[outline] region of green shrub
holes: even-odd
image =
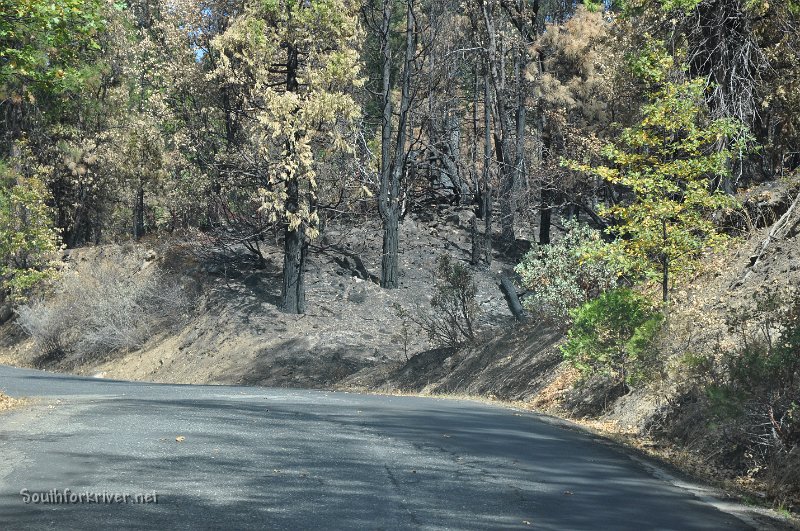
[[[605,375],[626,386],[634,385],[645,377],[655,361],[653,343],[664,318],[654,307],[651,300],[629,289],[617,289],[605,293],[572,312],[574,322],[568,333],[568,339],[562,349],[565,359],[581,372],[584,377],[597,374]]]
[[[40,282],[52,277],[54,272],[53,260],[59,248],[59,239],[57,230],[53,226],[51,209],[47,205],[49,194],[45,185],[39,178],[37,172],[43,171],[38,167],[29,171],[30,176],[23,175],[0,160],[0,283],[4,292],[17,301],[21,300]]]
[[[607,245],[600,237],[600,233],[586,225],[573,221],[565,223],[567,231],[561,240],[549,245],[534,245],[516,268],[516,272],[521,276],[523,285],[532,292],[525,300],[524,305],[529,312],[542,318],[547,318],[568,326],[571,319],[570,311],[577,308],[606,291],[615,287],[620,274],[609,262],[602,258],[604,249]]]
[[[726,320],[729,330],[737,339],[738,348],[730,349],[720,348],[720,361],[706,387],[707,394],[717,409],[729,412],[733,416],[746,416],[749,420],[748,425],[743,427],[750,444],[764,453],[765,458],[772,448],[787,452],[800,443],[800,416],[797,411],[800,406],[800,299],[797,289],[783,292],[772,289],[766,289],[754,295],[753,303],[730,313]]]

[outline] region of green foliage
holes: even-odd
[[[583,4],[587,10],[591,12],[595,12],[602,11],[605,3],[601,0],[583,0]]]
[[[567,221],[564,225],[567,231],[561,240],[549,245],[534,244],[515,270],[522,277],[522,283],[533,293],[525,299],[526,310],[568,326],[570,322],[570,312],[606,291],[615,287],[620,273],[604,257],[608,252],[608,244],[601,239],[598,231],[575,221]]]
[[[800,297],[796,289],[785,291],[766,289],[755,294],[751,304],[730,312],[726,320],[729,330],[738,340],[738,348],[721,348],[721,370],[707,388],[710,396],[718,404],[726,405],[729,410],[739,413],[755,409],[769,426],[769,434],[759,433],[760,438],[772,436],[773,441],[788,451],[796,441],[800,441],[800,420],[796,413],[800,398],[800,313]]]
[[[42,83],[50,85],[68,84],[80,73],[76,68],[80,54],[99,48],[97,37],[105,25],[101,12],[102,3],[97,0],[0,0],[0,86],[8,90],[8,84]]]
[[[742,123],[729,119],[707,120],[704,98],[705,80],[698,80],[663,83],[652,92],[649,104],[644,107],[642,120],[639,124],[624,131],[617,143],[606,147],[603,154],[612,165],[593,167],[571,161],[564,163],[573,168],[596,176],[629,192],[628,200],[603,208],[602,214],[618,222],[608,230],[617,237],[615,257],[623,268],[636,274],[662,280],[664,301],[668,298],[669,282],[674,274],[680,275],[692,271],[703,251],[721,246],[726,237],[718,231],[710,216],[716,211],[734,206],[734,200],[719,190],[712,190],[712,183],[730,176],[731,162],[747,150],[750,137]]]
[[[629,16],[639,14],[649,9],[653,9],[667,13],[674,12],[689,13],[697,8],[704,0],[621,0],[615,2],[624,14]]]
[[[644,47],[638,50],[627,58],[629,68],[634,77],[652,86],[659,84],[664,82],[670,69],[673,64],[674,60],[671,54],[664,48],[663,44],[652,39],[647,39],[644,44]]]
[[[475,341],[475,323],[479,309],[476,299],[477,289],[473,276],[469,269],[460,262],[453,262],[448,255],[444,254],[439,257],[437,272],[437,277],[434,294],[431,301],[432,312],[421,320],[420,324],[427,332],[432,342],[455,346],[466,341]]]
[[[697,8],[697,6],[704,0],[661,0],[661,6],[663,10],[668,12],[675,10],[679,10],[687,13]]]
[[[2,289],[16,299],[24,298],[25,294],[37,284],[53,274],[52,262],[53,256],[59,245],[59,237],[52,224],[52,213],[46,203],[49,195],[46,188],[36,174],[25,176],[14,171],[4,164],[0,164],[0,279],[2,283]]]
[[[648,298],[629,289],[617,289],[603,294],[573,312],[574,323],[568,334],[568,340],[562,348],[564,358],[585,376],[600,374],[629,386],[634,385],[646,376],[654,361],[653,343],[664,319]]]

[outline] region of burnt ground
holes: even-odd
[[[260,264],[242,248],[218,249],[202,234],[111,247],[135,257],[148,256],[186,288],[192,302],[138,350],[85,358],[67,355],[63,360],[44,359],[13,320],[0,327],[0,362],[90,375],[158,382],[228,384],[308,388],[342,388],[371,391],[474,395],[550,406],[559,401],[575,378],[562,365],[557,345],[563,336],[559,329],[537,322],[516,323],[498,286],[500,275],[512,275],[521,251],[496,248],[492,268],[470,267],[478,288],[477,300],[481,308],[479,341],[472,347],[452,350],[430,342],[415,319],[429,311],[437,259],[442,253],[467,264],[470,256],[470,210],[438,206],[438,210],[409,216],[400,226],[400,289],[386,290],[379,288],[381,228],[378,222],[333,226],[312,246],[306,278],[308,309],[306,316],[285,315],[279,311],[282,256],[278,242],[268,242],[261,248],[264,259]],[[796,196],[794,186],[770,184],[749,193],[745,198],[752,227],[749,237],[731,246],[727,252],[710,258],[703,269],[674,293],[679,312],[671,316],[671,336],[666,338],[662,349],[679,354],[688,342],[707,348],[723,334],[725,312],[752,299],[752,294],[767,286],[800,284],[800,208],[765,248],[762,243]],[[624,425],[642,425],[673,389],[639,389],[608,413]],[[71,251],[64,267],[83,274],[115,254],[102,246]],[[396,305],[408,311],[406,342]]]
[[[444,208],[424,216],[412,216],[401,224],[401,273],[399,290],[382,290],[376,282],[380,271],[380,226],[376,223],[334,227],[312,247],[307,276],[308,314],[294,317],[279,312],[282,253],[276,241],[263,247],[264,263],[254,260],[242,249],[215,250],[202,234],[120,247],[135,256],[147,255],[184,286],[192,302],[166,326],[156,330],[142,349],[93,357],[44,358],[13,320],[0,327],[0,363],[112,378],[179,383],[236,384],[279,387],[341,389],[372,392],[476,396],[502,400],[572,418],[590,416],[604,433],[636,434],[624,441],[709,480],[738,476],[734,489],[741,486],[760,497],[764,483],[738,470],[722,470],[709,465],[726,441],[723,433],[710,432],[705,406],[675,408],[688,385],[679,359],[686,351],[705,352],[724,344],[735,349],[735,341],[726,335],[725,316],[731,309],[752,303],[753,295],[767,288],[788,288],[800,286],[800,206],[784,218],[797,197],[797,183],[768,184],[745,195],[748,215],[735,223],[748,230],[723,253],[708,257],[700,271],[676,288],[669,330],[658,349],[665,357],[664,377],[619,398],[600,388],[576,394],[572,388],[577,375],[563,364],[558,346],[563,337],[560,329],[538,322],[516,323],[498,286],[500,274],[511,275],[520,257],[518,249],[506,254],[496,248],[492,268],[473,268],[481,312],[478,344],[462,349],[443,348],[430,342],[417,323],[409,319],[406,345],[395,304],[416,316],[429,311],[437,257],[444,253],[467,264],[470,256],[469,211]],[[64,269],[81,272],[112,255],[101,248],[76,249],[69,256]]]
[[[434,216],[410,217],[401,224],[400,257],[402,270],[399,290],[382,290],[377,283],[380,272],[380,225],[375,223],[329,229],[312,247],[306,277],[308,314],[301,316],[285,315],[278,310],[281,285],[282,250],[275,241],[262,246],[263,264],[240,248],[217,249],[200,234],[167,241],[149,240],[135,246],[113,246],[115,253],[101,247],[72,250],[64,268],[86,275],[97,263],[121,252],[136,257],[147,256],[185,286],[193,302],[138,350],[88,357],[66,356],[61,360],[42,359],[35,346],[11,321],[0,329],[0,361],[87,375],[160,382],[228,384],[313,388],[359,385],[359,381],[376,381],[369,371],[380,373],[404,363],[409,357],[417,364],[434,356],[426,351],[437,348],[414,320],[429,311],[437,259],[443,253],[468,264],[471,247],[469,229],[470,211],[444,207]],[[513,326],[513,319],[498,285],[500,274],[511,275],[520,253],[505,254],[498,248],[491,268],[471,268],[478,288],[479,326],[484,333]],[[401,321],[397,316],[396,304],[415,317],[406,321],[408,343],[403,338]],[[453,379],[447,385],[462,388]]]

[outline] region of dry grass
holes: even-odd
[[[113,352],[123,352],[141,348],[162,324],[181,322],[190,302],[180,285],[166,276],[150,257],[141,252],[125,253],[111,247],[102,261],[85,261],[75,269],[66,273],[59,281],[54,294],[46,299],[31,301],[17,309],[19,325],[32,337],[42,356],[52,359],[59,359],[72,355],[78,358],[98,358]]]
[[[22,400],[13,398],[6,395],[0,392],[0,412],[6,412],[21,406],[25,402]]]
[[[553,380],[553,381],[534,397],[530,405],[534,409],[541,411],[551,412],[559,410],[565,395],[572,389],[579,377],[579,373],[575,368],[565,367],[560,372]]]

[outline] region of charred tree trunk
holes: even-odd
[[[382,79],[382,101],[383,99],[380,192],[378,200],[380,213],[383,223],[383,248],[380,285],[384,288],[396,288],[399,262],[397,255],[398,243],[396,239],[398,235],[399,211],[399,205],[397,199],[392,193],[394,189],[392,179],[393,174],[391,145],[393,133],[392,128],[391,69],[392,55],[390,39],[391,0],[383,0],[383,15],[381,29]]]
[[[478,229],[477,220],[474,220],[472,231],[473,235],[472,246],[472,260],[473,264],[484,262],[487,266],[491,266],[492,260],[492,189],[490,184],[492,156],[491,137],[491,95],[488,71],[484,79],[484,140],[483,167],[479,190],[478,217],[482,219],[484,223],[483,232]]]
[[[443,159],[444,166],[448,179],[452,185],[455,196],[454,201],[456,205],[462,205],[468,201],[469,193],[469,187],[463,180],[458,162],[461,157],[461,118],[458,113],[452,112],[448,112],[445,119],[446,129],[445,133],[446,147]]]
[[[307,244],[305,233],[305,225],[301,222],[296,228],[286,222],[284,233],[284,262],[281,311],[291,314],[303,314],[305,310],[305,289],[304,278]],[[290,92],[296,92],[298,88],[297,74],[298,70],[298,52],[291,44],[287,49],[287,74],[286,89]],[[292,178],[287,183],[287,191],[286,210],[291,213],[297,213],[300,207],[300,184],[296,178]],[[290,141],[287,146],[287,152],[292,153],[294,147]]]
[[[505,90],[504,72],[501,68],[497,47],[496,32],[493,11],[485,2],[481,2],[483,19],[488,39],[487,56],[488,68],[492,84],[496,114],[495,126],[499,125],[499,130],[495,130],[495,143],[501,178],[500,191],[501,219],[501,236],[504,241],[513,243],[515,239],[514,228],[514,210],[513,195],[516,173],[516,166],[511,155],[511,125],[507,112],[509,108]]]
[[[484,260],[488,266],[491,266],[492,260],[493,230],[492,187],[490,183],[491,174],[490,167],[492,160],[492,152],[490,130],[491,132],[491,93],[488,74],[485,79],[484,96],[484,124],[485,128],[484,139],[484,161],[483,184],[483,191],[481,196],[484,225],[484,243],[483,248],[484,256]]]
[[[517,90],[516,113],[515,117],[516,123],[516,135],[514,175],[510,182],[510,194],[509,207],[511,211],[513,223],[513,215],[516,208],[516,187],[525,182],[525,136],[527,112],[525,101],[526,96],[525,92],[524,73],[521,69],[525,68],[528,62],[526,52],[521,49],[515,59],[515,73]],[[515,238],[512,225],[511,232],[508,236],[511,242],[515,242]]]
[[[500,283],[500,287],[504,294],[510,310],[517,321],[521,321],[525,320],[525,313],[522,305],[520,301],[514,285],[508,277],[502,275]]]
[[[286,313],[295,314],[305,314],[305,296],[304,273],[307,245],[305,237],[305,227],[301,224],[297,229],[291,229],[287,223],[284,234],[284,260],[282,298],[281,310]],[[287,211],[297,211],[299,199],[299,183],[295,180],[291,180],[288,185]]]
[[[490,267],[492,263],[493,251],[492,230],[493,232],[492,221],[492,189],[489,185],[485,190],[483,197],[485,215],[484,220],[484,240],[483,244],[484,262]]]
[[[551,240],[552,212],[554,203],[557,198],[556,192],[554,190],[554,183],[548,181],[542,178],[540,194],[541,198],[540,207],[540,219],[539,244],[549,244]],[[547,162],[554,153],[560,153],[563,147],[563,142],[560,142],[560,138],[557,132],[550,130],[545,130],[542,137],[543,145],[543,162]]]
[[[134,208],[133,233],[134,239],[138,241],[144,234],[144,189],[141,182],[137,188]],[[80,231],[80,227],[76,224],[73,228],[76,234]]]
[[[540,244],[549,244],[551,240],[550,236],[552,223],[552,192],[544,185],[541,191],[540,216],[539,241]]]
[[[401,182],[406,165],[406,140],[407,122],[411,104],[411,71],[416,51],[416,27],[413,0],[406,0],[406,42],[403,65],[400,109],[393,155],[391,150],[393,119],[391,96],[391,64],[392,58],[390,36],[391,11],[390,0],[384,0],[381,30],[382,78],[382,96],[383,104],[382,127],[381,173],[380,192],[378,200],[380,213],[383,223],[383,246],[382,255],[381,288],[394,289],[399,286],[399,222],[401,211]]]
[[[399,212],[399,208],[393,208],[389,214],[389,218],[385,219],[383,239],[382,272],[380,285],[384,288],[391,289],[396,289],[399,285]]]
[[[471,258],[470,263],[473,265],[477,265],[481,263],[483,255],[482,248],[482,236],[479,231],[478,226],[478,217],[473,217],[470,222],[471,238]]]

